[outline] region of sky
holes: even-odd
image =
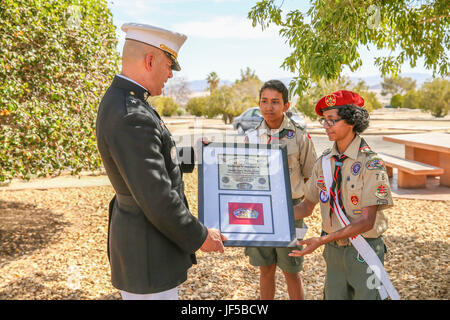
[[[199,80],[204,80],[210,72],[216,72],[220,79],[232,81],[240,78],[240,71],[250,67],[262,81],[296,76],[280,67],[292,50],[278,33],[279,29],[271,27],[262,32],[260,26],[252,27],[251,22],[247,17],[248,13],[257,1],[241,0],[109,0],[108,5],[113,15],[113,21],[119,41],[118,49],[121,53],[124,42],[125,34],[120,28],[122,24],[128,22],[143,23],[185,34],[188,38],[180,50],[178,60],[182,70],[174,73],[174,77],[180,77],[188,81]],[[376,56],[389,54],[386,52],[381,52],[373,48],[368,49],[364,47],[360,52],[363,64],[356,72],[352,72],[348,69],[344,69],[343,74],[355,78],[379,75],[380,73],[374,65],[374,60]],[[283,9],[287,10],[295,8],[305,12],[309,9],[309,1],[295,0],[280,0]],[[416,67],[412,68],[406,63],[402,68],[402,73],[432,73],[423,67],[423,60],[419,60]]]

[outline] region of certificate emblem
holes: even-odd
[[[255,219],[258,217],[259,213],[255,210],[247,208],[239,208],[233,212],[234,217],[238,218],[239,219]]]
[[[250,225],[264,225],[263,207],[263,203],[246,203],[228,202],[229,214],[229,224],[231,225],[235,224]]]

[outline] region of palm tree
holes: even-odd
[[[216,72],[212,72],[210,73],[209,73],[206,79],[208,84],[208,89],[210,90],[210,94],[211,93],[218,87],[220,80]]]

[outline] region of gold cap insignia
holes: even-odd
[[[325,99],[325,104],[330,107],[335,105],[336,103],[336,96],[333,94],[329,94],[331,95],[327,95]]]
[[[176,52],[165,45],[164,44],[160,44],[160,48],[165,51],[169,53],[173,56],[174,56],[175,59],[177,59],[177,52]]]

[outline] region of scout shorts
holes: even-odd
[[[326,262],[326,276],[324,290],[324,300],[380,300],[379,292],[373,284],[375,279],[372,271],[368,267],[367,263],[359,255],[356,249],[352,246],[338,246],[336,242],[326,243],[323,253],[323,256]],[[367,243],[372,247],[383,264],[384,262],[384,256],[387,251],[381,236],[377,238],[366,238]]]
[[[296,273],[302,270],[302,268],[304,257],[292,257],[288,255],[294,248],[272,247],[246,247],[245,250],[245,255],[249,257],[249,261],[252,266],[267,266],[277,264],[280,269],[287,273]],[[303,227],[303,219],[295,220],[295,227]],[[297,246],[298,251],[302,249],[302,246]]]

